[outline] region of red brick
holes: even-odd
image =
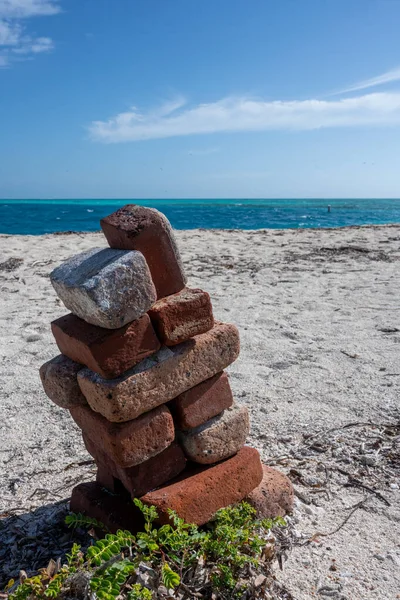
[[[161,406],[133,420],[122,423],[111,423],[98,413],[93,412],[87,405],[71,408],[71,414],[74,420],[84,433],[112,459],[115,463],[124,468],[137,465],[159,454],[173,442],[175,434],[172,415],[166,406]]]
[[[53,334],[60,351],[71,359],[86,366],[106,379],[117,377],[159,349],[160,343],[147,314],[121,328],[113,330],[102,328],[88,323],[72,314],[70,314],[53,321],[51,325]]]
[[[262,481],[263,472],[258,451],[249,447],[244,447],[233,457],[225,461],[206,468],[196,468],[191,471],[186,472],[174,482],[160,488],[143,496],[141,500],[146,504],[155,506],[159,515],[159,522],[164,523],[169,522],[168,509],[172,509],[187,522],[201,525],[209,521],[215,513],[219,509],[241,501]]]
[[[184,342],[192,337],[206,332],[213,327],[214,321],[210,297],[208,293],[199,289],[193,289],[185,288],[177,293],[158,300],[151,308],[148,313],[156,330],[159,339],[166,345],[172,346]]]
[[[132,204],[128,204],[99,222],[111,248],[140,251],[144,256],[148,264],[157,293],[158,299],[173,294],[184,288],[186,281],[179,253],[172,229],[167,218],[157,210]]]
[[[182,344],[168,348],[164,346],[153,356],[146,359],[118,378],[111,380],[106,380],[88,369],[83,369],[77,377],[81,389],[91,407],[102,414],[110,421],[121,422],[133,419],[155,407],[170,401],[189,389],[223,370],[237,358],[240,349],[239,334],[237,329],[233,324],[216,323],[210,331],[195,337]]]
[[[258,518],[273,518],[284,515],[291,512],[293,508],[294,496],[294,491],[291,481],[282,473],[268,466],[263,465],[263,478],[259,486],[253,490],[246,499],[257,511]]]
[[[70,504],[71,512],[80,513],[95,519],[105,525],[110,532],[115,533],[118,529],[131,531],[133,533],[143,530],[144,521],[141,512],[135,506],[129,496],[121,494],[114,494],[104,488],[99,483],[92,482],[88,483],[81,483],[73,489]],[[104,536],[104,532],[100,535]]]
[[[78,405],[86,405],[87,403],[85,398],[79,387],[77,379],[77,373],[85,367],[75,362],[66,356],[59,355],[41,366],[39,371],[43,387],[46,394],[54,403],[63,408],[69,409]]]
[[[119,481],[130,494],[133,497],[139,497],[172,479],[181,473],[184,469],[186,465],[186,458],[180,446],[174,442],[163,451],[152,458],[134,467],[124,468],[118,466],[98,447],[84,434],[84,441],[87,451],[95,458],[98,468],[98,474],[97,481],[112,491],[120,491]]]
[[[205,423],[222,412],[233,404],[233,398],[227,374],[225,372],[221,372],[188,390],[170,402],[169,406],[174,418],[176,428],[182,430],[189,430]]]

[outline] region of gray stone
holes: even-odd
[[[179,432],[179,440],[188,458],[195,462],[203,464],[211,464],[225,459],[235,454],[245,443],[249,430],[249,420],[248,411],[245,406],[235,404],[218,415],[211,419],[206,423],[194,429],[184,432]]]
[[[70,258],[54,270],[50,276],[53,287],[65,306],[74,314],[89,323],[109,329],[117,329],[138,318],[147,312],[156,299],[156,293],[149,269],[143,255],[137,251],[131,251],[95,248]]]
[[[84,368],[81,364],[75,362],[63,355],[59,355],[42,365],[40,369],[40,375],[45,393],[54,403],[63,408],[69,409],[77,406],[86,404],[86,400],[80,389],[77,379],[78,372]]]
[[[372,466],[372,467],[377,465],[378,461],[376,457],[371,455],[365,455],[361,457],[361,463],[367,466]]]

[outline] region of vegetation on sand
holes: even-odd
[[[116,534],[106,533],[104,538],[96,541],[84,552],[77,544],[73,545],[64,565],[52,561],[36,575],[28,578],[22,578],[18,585],[12,580],[8,583],[9,600],[38,600],[62,598],[97,598],[101,600],[151,600],[173,598],[185,599],[194,598],[232,599],[237,598],[265,598],[266,588],[271,580],[270,565],[275,553],[275,541],[273,528],[286,525],[283,519],[256,520],[254,508],[245,503],[219,510],[212,522],[202,528],[186,523],[171,510],[170,515],[171,524],[156,527],[157,511],[135,499],[135,503],[143,513],[145,522],[144,530],[134,535],[128,531],[119,530]],[[68,526],[108,531],[101,523],[80,514],[69,514],[66,519]]]

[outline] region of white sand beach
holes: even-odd
[[[241,357],[228,370],[235,397],[250,409],[251,433],[248,442],[258,448],[264,460],[289,474],[296,489],[296,507],[291,522],[295,544],[277,577],[298,600],[329,597],[353,600],[393,600],[400,595],[400,225],[325,230],[263,230],[258,232],[205,230],[176,232],[190,285],[210,291],[216,318],[238,325],[242,343]],[[35,540],[47,526],[76,483],[94,479],[94,464],[76,465],[90,459],[70,414],[51,403],[42,390],[38,372],[40,365],[59,353],[50,331],[50,321],[68,312],[55,295],[47,275],[65,258],[94,246],[107,246],[102,234],[76,233],[38,236],[0,235],[0,582],[40,562],[42,556],[35,551]],[[54,551],[69,543],[68,537],[54,540]],[[45,513],[36,510],[46,505]]]

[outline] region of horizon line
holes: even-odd
[[[161,198],[157,197],[141,198],[120,198],[116,197],[110,198],[91,197],[79,198],[0,198],[0,204],[16,202],[21,203],[35,202],[37,203],[68,202],[92,202],[96,201],[107,202],[116,202],[120,201],[125,202],[172,202],[197,201],[213,202],[226,201],[242,202],[278,200],[312,200],[333,201],[337,200],[341,201],[346,200],[400,200],[400,196],[336,196],[332,197],[328,196],[262,196],[258,197],[218,197],[214,198],[208,197],[201,197]]]

